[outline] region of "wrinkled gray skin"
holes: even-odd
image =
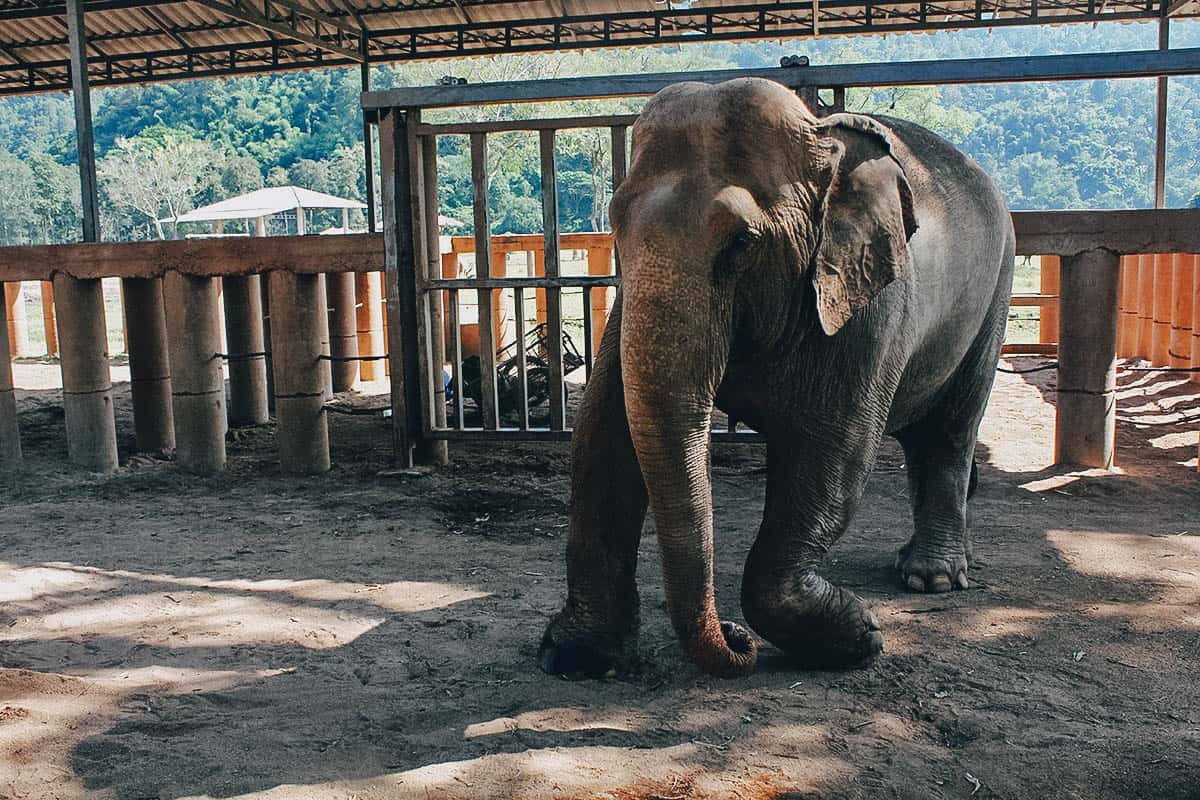
[[[575,427],[568,549],[568,601],[546,630],[539,659],[544,670],[557,674],[599,675],[627,668],[636,656],[638,598],[635,580],[637,549],[648,503],[655,513],[669,614],[686,653],[705,672],[731,677],[753,671],[757,646],[747,631],[716,616],[708,422],[714,405],[766,435],[768,468],[765,512],[742,578],[742,609],[752,629],[805,666],[849,666],[871,659],[884,647],[878,623],[859,597],[820,578],[818,564],[848,526],[885,433],[900,440],[906,455],[915,532],[896,560],[902,583],[914,591],[941,592],[968,585],[967,497],[977,431],[990,390],[1004,330],[1014,262],[1014,236],[1002,196],[979,167],[951,145],[911,122],[842,114],[818,121],[792,93],[772,81],[744,79],[713,86],[686,82],[660,91],[634,125],[631,167],[610,208],[624,279]]]

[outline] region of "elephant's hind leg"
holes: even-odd
[[[878,622],[861,599],[846,588],[834,586],[816,572],[817,565],[846,528],[861,497],[880,437],[873,433],[867,439],[854,443],[827,438],[821,441],[790,442],[769,451],[767,500],[763,523],[746,565],[742,589],[743,613],[753,629],[802,665],[813,667],[840,667],[861,665],[883,651],[883,639]]]
[[[550,622],[541,641],[539,663],[545,672],[576,677],[596,677],[626,669],[635,659],[640,605],[635,580],[639,542],[647,506],[647,495],[630,437],[625,410],[619,351],[620,303],[619,295],[603,336],[601,348],[578,413],[572,444],[572,478],[567,549],[568,598],[565,606]]]

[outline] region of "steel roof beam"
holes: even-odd
[[[308,10],[286,0],[276,0],[264,1],[264,8],[268,10],[271,4],[288,9],[290,19],[275,19],[258,10],[242,0],[232,0],[228,3],[221,0],[190,0],[199,4],[267,32],[277,34],[299,42],[306,43],[356,62],[364,58],[356,48],[345,46],[344,41],[357,42],[359,31],[353,29],[338,20],[319,12]],[[334,41],[322,34],[322,26],[333,29]],[[309,30],[301,29],[300,24],[306,24]]]

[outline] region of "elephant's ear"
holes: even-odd
[[[890,132],[872,118],[851,114],[835,114],[822,120],[817,131],[824,160],[821,171],[826,184],[820,211],[820,241],[813,258],[812,278],[816,291],[817,309],[823,330],[829,335],[835,334],[854,314],[888,285],[903,275],[908,263],[907,243],[917,227],[911,190],[901,165],[892,154]]]

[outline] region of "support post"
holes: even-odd
[[[317,275],[277,271],[269,274],[268,281],[273,320],[271,328],[278,443],[281,466],[284,472],[295,474],[316,474],[328,471],[331,465],[325,404],[325,386],[321,360],[322,346],[318,321],[326,313]]]
[[[1118,356],[1126,359],[1136,357],[1138,330],[1138,307],[1137,303],[1139,272],[1138,268],[1139,262],[1137,256],[1121,256],[1121,271],[1122,275],[1120,283],[1121,301],[1118,344]]]
[[[383,319],[381,274],[377,272],[355,273],[356,321],[359,354],[363,356],[382,356],[386,354]],[[384,377],[383,360],[367,360],[360,363],[360,376],[363,381],[374,381]]]
[[[161,278],[128,278],[121,280],[122,300],[128,334],[127,347],[131,379],[131,392],[134,418],[136,447],[139,452],[159,452],[175,450],[175,440],[171,375]]]
[[[71,79],[75,116],[81,189],[82,237],[84,242],[98,242],[100,233],[96,169],[89,79],[87,64],[87,37],[84,9],[84,0],[66,0],[66,10]]]
[[[1173,287],[1173,304],[1169,353],[1170,359],[1169,366],[1173,368],[1190,368],[1192,359],[1193,319],[1193,301],[1194,257],[1186,254],[1173,254],[1172,259]]]
[[[226,462],[225,438],[226,414],[223,370],[221,361],[217,356],[222,346],[218,315],[219,304],[215,279],[168,272],[163,279],[163,293],[167,314],[168,348],[171,366],[172,399],[176,433],[176,463],[183,470],[199,474],[211,474],[223,469]]]
[[[544,272],[547,278],[558,278],[560,274],[560,239],[555,152],[556,130],[540,130],[540,171],[542,183],[543,222],[544,240]],[[547,349],[550,417],[550,429],[556,431],[565,430],[565,387],[563,379],[561,288],[549,288],[547,292],[547,312],[548,334]]]
[[[407,112],[394,107],[388,111],[379,122],[385,255],[385,290],[387,306],[387,335],[390,369],[394,456],[399,465],[409,466],[413,463],[414,449],[423,436],[421,421],[419,364],[417,334],[416,273],[412,199],[413,166],[410,159]]]
[[[78,279],[62,273],[54,277],[56,299],[60,314],[59,325],[65,420],[68,444],[68,458],[74,464],[98,472],[111,472],[117,468],[118,462],[112,392],[102,287],[99,279]]]
[[[1061,285],[1061,314],[1059,355],[1055,463],[1107,469],[1113,467],[1115,443],[1117,302],[1119,255],[1106,250],[1098,249],[1062,258]]]
[[[496,430],[499,426],[499,408],[496,382],[495,357],[497,346],[498,297],[495,289],[479,289],[477,311],[478,326],[482,424],[486,430]],[[471,133],[470,141],[473,199],[476,278],[491,279],[495,273],[494,255],[490,235],[489,186],[487,164],[487,144],[486,133]]]
[[[439,207],[438,203],[437,140],[435,136],[421,138],[422,195],[420,202],[425,228],[425,259],[424,278],[441,275]],[[447,424],[444,366],[446,359],[444,291],[435,291],[428,294],[429,322],[427,326],[430,354],[429,377],[432,382],[432,423],[435,428],[445,428]],[[447,441],[428,439],[425,445],[426,452],[420,455],[431,463],[441,465],[449,463]]]
[[[359,379],[359,362],[355,360],[360,355],[359,350],[355,296],[355,273],[331,273],[326,276],[329,310],[330,350],[332,357],[339,360],[331,362],[332,386],[334,393],[351,390]]]
[[[603,331],[607,323],[609,306],[607,298],[608,292],[604,287],[598,287],[589,292],[585,291],[585,297],[590,293],[591,318],[594,332],[592,346],[594,355],[598,354]],[[612,251],[607,248],[593,248],[587,250],[588,272],[590,276],[609,276],[612,262]]]
[[[1193,262],[1193,299],[1192,303],[1193,315],[1193,323],[1191,353],[1191,367],[1200,369],[1200,254],[1191,255]],[[1193,382],[1200,384],[1200,372],[1192,373]],[[1197,467],[1200,469],[1200,462]]]
[[[1171,255],[1157,254],[1150,257],[1153,259],[1154,278],[1152,338],[1150,357],[1153,365],[1166,366],[1170,360],[1169,350],[1172,309],[1172,296],[1173,280]]]
[[[43,316],[43,326],[45,338],[47,355],[54,356],[58,355],[59,350],[53,290],[53,284],[49,281],[40,281],[41,301]]]
[[[1153,191],[1155,208],[1165,208],[1165,192],[1168,96],[1168,77],[1162,76],[1157,78],[1156,93],[1156,115],[1154,179]],[[1161,52],[1169,49],[1169,40],[1170,20],[1168,16],[1168,2],[1162,2],[1158,36],[1158,47]]]
[[[4,285],[3,297],[7,310],[7,335],[9,351],[13,357],[24,357],[32,355],[30,346],[27,313],[24,300],[23,287],[22,282],[12,282]]]
[[[270,294],[267,280],[260,277],[259,286],[262,311],[263,349],[266,353],[265,361],[266,375],[266,391],[268,410],[268,416],[274,413],[275,409],[274,374],[272,355],[271,317],[270,310]],[[266,237],[266,217],[260,217],[255,219],[255,237]]]
[[[318,276],[318,294],[322,312],[317,319],[317,323],[321,341],[321,354],[325,357],[320,362],[320,367],[324,389],[324,398],[327,402],[332,399],[334,390],[333,381],[332,362],[328,359],[332,355],[331,348],[330,323],[328,293],[327,288],[328,284],[326,274],[322,273]]]
[[[1059,295],[1060,289],[1060,257],[1052,255],[1044,255],[1039,258],[1040,293],[1047,295]],[[1057,303],[1053,306],[1044,306],[1040,308],[1039,329],[1039,342],[1044,343],[1053,343],[1058,341],[1059,333],[1059,309]]]
[[[225,315],[226,348],[228,353],[229,393],[228,419],[231,426],[248,426],[266,424],[269,420],[268,384],[268,363],[265,355],[256,355],[266,352],[262,298],[263,294],[260,275],[228,276],[223,279],[223,302]]]
[[[1151,358],[1153,335],[1153,314],[1155,273],[1153,256],[1141,254],[1136,257],[1138,261],[1139,278],[1137,299],[1138,305],[1138,332],[1136,356],[1147,359]]]
[[[377,203],[374,182],[374,154],[372,126],[364,110],[363,123],[364,155],[367,208],[366,214],[368,232],[373,233],[377,232],[376,217]],[[360,45],[365,58],[360,65],[360,76],[361,88],[363,93],[370,91],[370,64],[366,57],[368,45],[365,32]]]
[[[11,353],[7,336],[1,336],[0,341],[0,475],[17,471],[22,466],[22,454],[17,419],[17,412],[13,384],[11,361]],[[7,304],[0,304],[0,325],[7,326]]]

